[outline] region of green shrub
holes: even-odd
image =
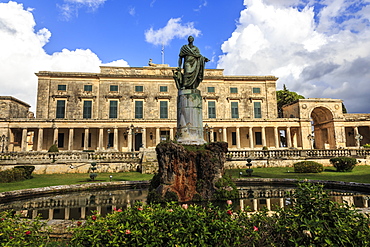
[[[51,146],[50,147],[48,151],[49,152],[59,152],[59,150],[56,144],[54,144]]]
[[[355,158],[347,157],[337,157],[335,158],[331,158],[330,161],[337,170],[339,172],[347,172],[352,171],[352,170],[355,166],[357,164],[357,160]]]
[[[331,201],[327,192],[323,189],[323,185],[316,185],[304,182],[299,184],[297,190],[291,195],[292,201],[291,207],[277,209],[277,213],[269,215],[266,210],[249,215],[246,211],[234,210],[230,204],[223,207],[217,207],[211,204],[204,206],[170,203],[165,205],[157,204],[142,205],[138,204],[125,210],[116,209],[105,217],[95,214],[87,219],[86,223],[74,228],[71,246],[215,246],[274,246],[278,247],[293,246],[370,246],[370,222],[369,218],[346,205]]]
[[[223,177],[218,180],[215,184],[215,185],[217,189],[214,194],[214,199],[217,200],[223,200],[234,199],[239,198],[239,192],[237,189],[235,184],[232,180],[230,176],[226,175],[223,176]]]
[[[370,144],[366,144],[362,146],[365,148],[370,148]]]
[[[24,168],[11,168],[13,169],[9,169],[2,171],[0,171],[0,183],[7,183],[12,182],[25,180],[26,178],[26,172]]]
[[[319,173],[323,171],[323,165],[319,163],[312,161],[302,161],[294,164],[294,172],[299,173]]]
[[[48,235],[48,229],[45,222],[41,222],[38,218],[32,220],[28,219],[21,219],[18,215],[14,215],[10,212],[4,211],[6,212],[0,212],[0,246],[16,246],[20,247],[27,246],[45,246],[49,238]]]
[[[24,169],[26,174],[25,177],[25,179],[31,179],[32,177],[32,172],[34,171],[35,167],[36,166],[17,166],[13,168],[18,169]]]

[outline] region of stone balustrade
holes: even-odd
[[[365,157],[370,155],[370,149],[344,149],[320,150],[316,149],[312,150],[292,150],[289,149],[285,150],[258,150],[236,151],[229,151],[227,154],[227,160],[246,160],[247,158],[256,159],[291,159],[314,158],[318,159],[322,158],[343,157]]]

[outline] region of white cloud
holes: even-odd
[[[153,30],[153,28],[148,29],[150,30],[145,31],[145,38],[148,43],[151,43],[155,45],[167,45],[175,38],[183,38],[188,36],[191,35],[197,36],[201,34],[201,31],[195,28],[194,27],[194,23],[192,22],[182,24],[181,22],[181,18],[172,18],[167,22],[166,26],[157,30]]]
[[[98,56],[88,49],[86,50],[79,49],[72,51],[64,49],[49,56],[42,47],[48,42],[51,35],[50,31],[45,28],[37,31],[34,30],[35,22],[32,13],[28,10],[24,10],[23,5],[11,1],[7,3],[0,3],[0,72],[1,95],[7,95],[15,97],[30,104],[34,111],[36,104],[37,78],[35,72],[48,70],[55,71],[86,72],[99,72],[99,67],[102,63]],[[120,60],[115,62],[118,66],[128,66],[127,62]]]
[[[353,1],[335,0],[314,1],[272,0],[244,0],[246,7],[241,13],[237,27],[228,40],[223,43],[222,47],[223,55],[219,57],[218,68],[224,68],[226,74],[273,75],[279,77],[278,84],[278,90],[285,83],[290,90],[296,91],[307,97],[339,98],[344,100],[345,105],[350,112],[369,112],[370,97],[366,93],[370,91],[370,46],[369,5],[365,6],[365,0],[356,1],[356,7]],[[317,3],[321,4],[321,7],[317,7]]]
[[[129,10],[129,14],[132,16],[135,16],[136,12],[135,7],[131,7]]]
[[[64,3],[61,5],[57,4],[57,5],[61,11],[62,15],[66,21],[73,17],[78,16],[78,13],[79,9],[86,7],[89,11],[94,11],[105,3],[108,0],[64,0]]]

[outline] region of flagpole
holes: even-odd
[[[162,43],[162,48],[161,52],[162,58],[162,64],[164,64],[164,43]]]

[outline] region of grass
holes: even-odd
[[[124,172],[122,173],[99,173],[95,180],[93,181],[89,178],[89,174],[85,173],[79,173],[57,174],[33,174],[33,178],[31,179],[18,182],[6,183],[0,183],[0,192],[10,191],[24,189],[45,187],[59,185],[82,184],[94,182],[105,182],[110,182],[110,175],[112,175],[112,181],[130,181],[149,180],[154,176],[151,174],[142,174],[138,172]]]
[[[260,168],[255,168],[251,167],[253,170],[252,176],[247,178],[246,174],[245,169],[237,169],[227,170],[226,173],[231,175],[234,179],[239,177],[239,172],[243,172],[242,178],[248,179],[249,178],[282,178],[303,180],[304,179],[320,180],[335,181],[352,182],[365,183],[370,183],[370,166],[364,165],[357,166],[350,172],[336,172],[336,169],[332,167],[323,167],[326,169],[321,173],[294,173],[294,167],[282,167]]]
[[[253,178],[283,178],[303,180],[304,179],[336,181],[351,182],[366,183],[370,183],[370,166],[363,165],[361,166],[356,166],[352,172],[338,172],[332,167],[328,167],[321,173],[294,173],[293,167],[253,168],[253,173],[251,177],[247,177],[245,174],[245,169],[238,169],[226,170],[226,173],[231,175],[234,179],[239,177],[239,172],[243,172],[242,178],[246,179]],[[43,187],[59,185],[82,184],[92,182],[87,173],[71,173],[67,174],[34,174],[32,179],[19,182],[7,183],[0,183],[0,192]],[[154,176],[151,174],[143,174],[136,172],[126,172],[122,173],[98,173],[98,176],[94,182],[109,182],[110,180],[109,175],[113,176],[112,181],[130,181],[149,180]]]

